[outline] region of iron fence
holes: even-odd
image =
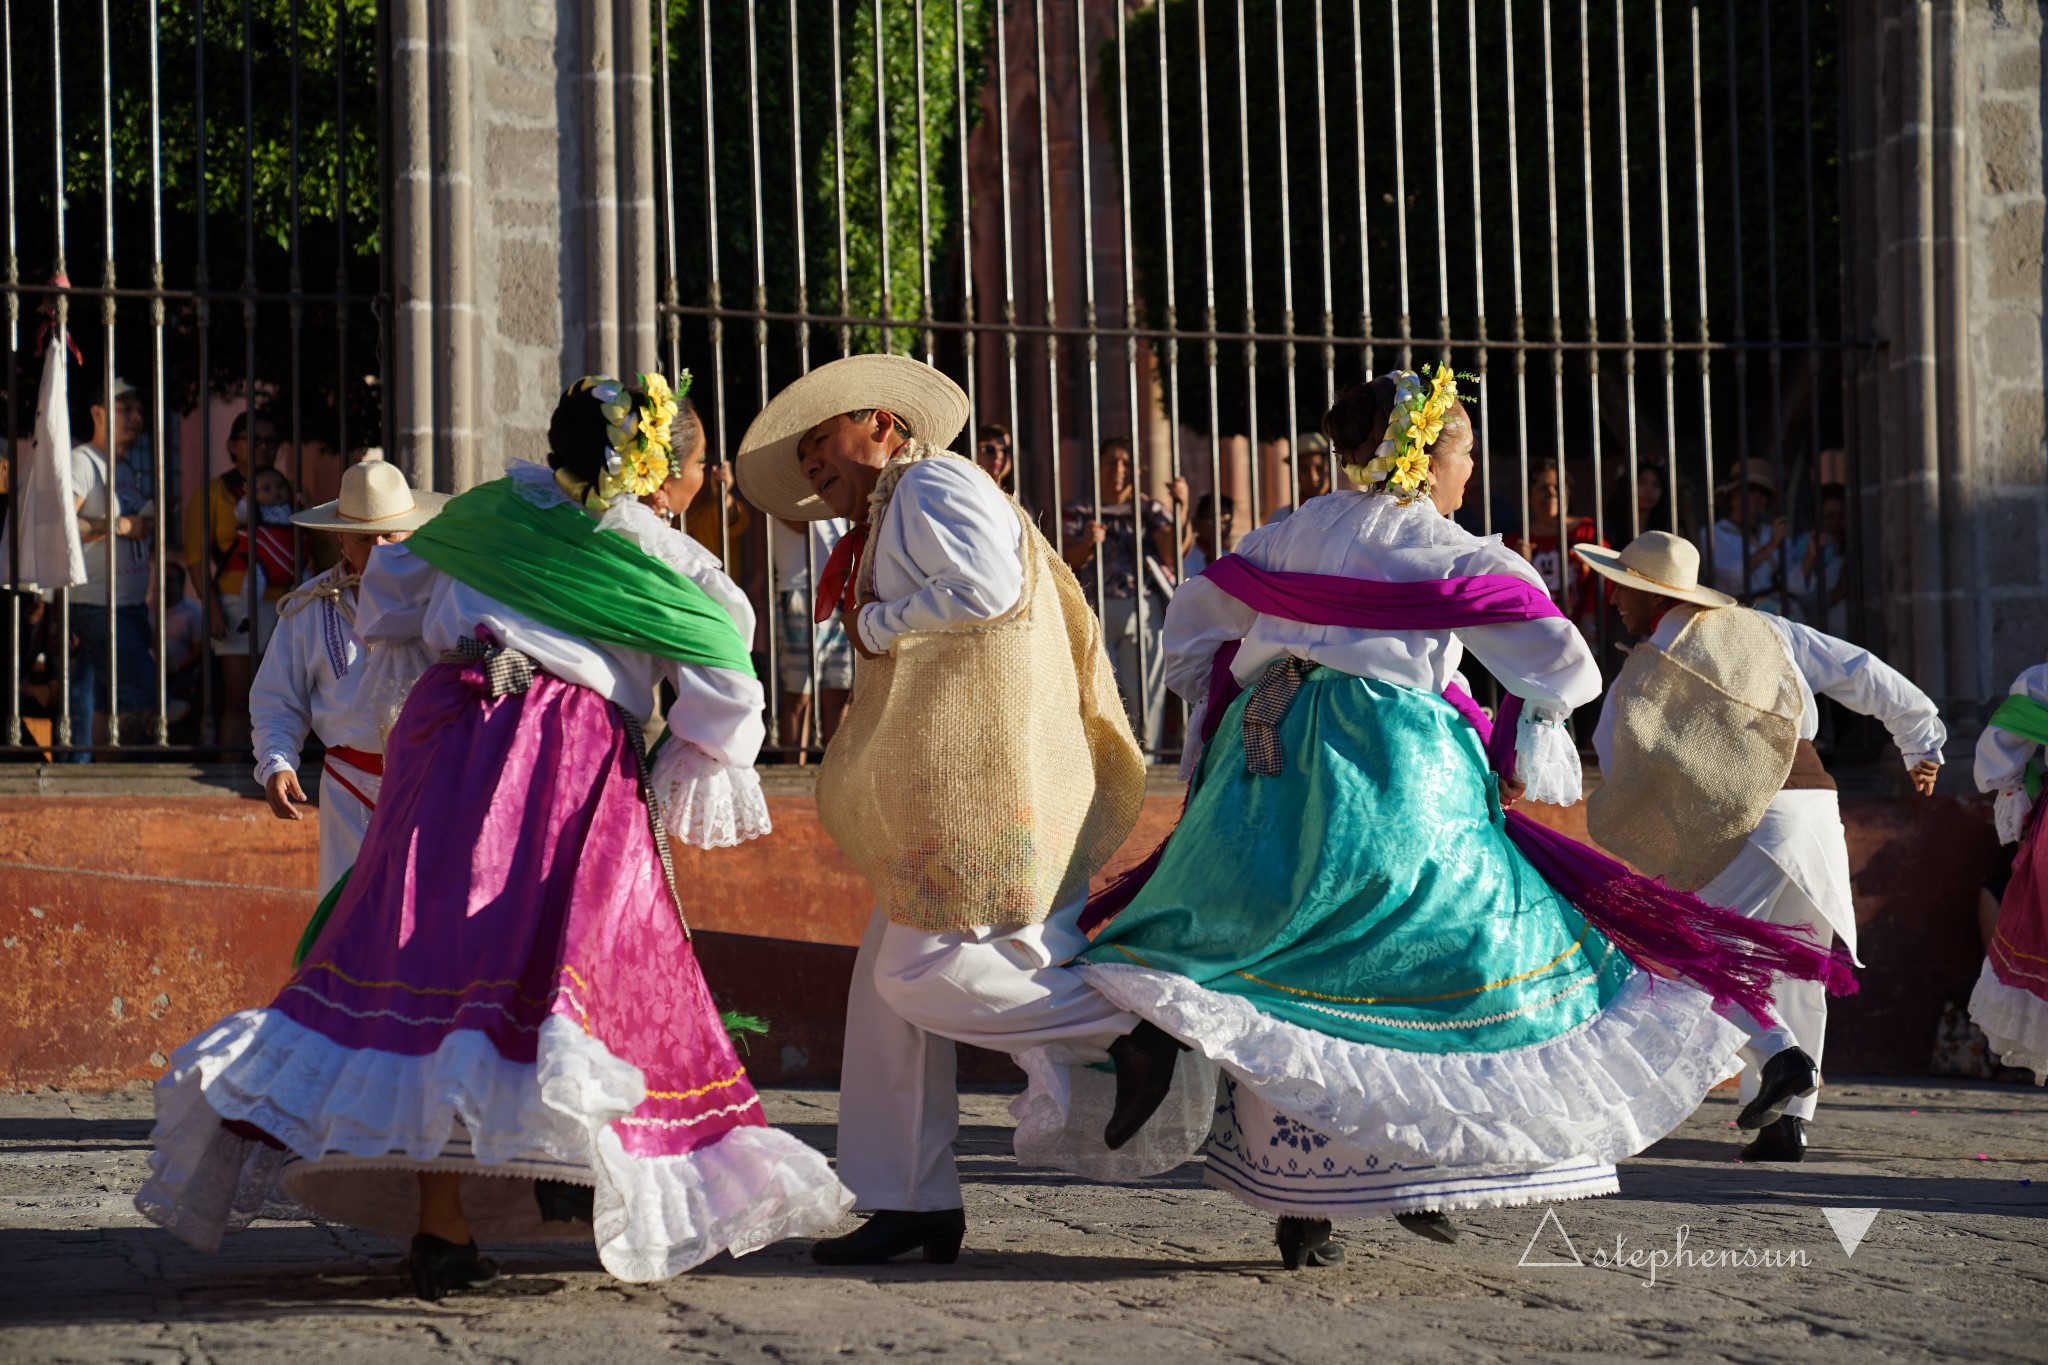
[[[92,407],[105,415],[95,454],[104,509],[80,522],[91,583],[49,595],[7,591],[3,753],[81,759],[139,748],[163,755],[247,754],[247,687],[265,644],[263,599],[289,588],[317,546],[293,527],[284,582],[223,568],[237,554],[248,565],[261,514],[251,476],[270,464],[289,476],[295,505],[330,487],[353,453],[381,442],[386,290],[378,251],[383,187],[382,26],[374,0],[48,0],[0,0],[0,101],[4,114],[6,490],[6,583],[23,582],[24,480],[45,367],[63,368],[76,446],[94,447]],[[240,511],[225,519],[211,488],[221,473],[240,486]],[[241,475],[228,457],[233,421],[245,424]],[[81,707],[129,722],[84,729]],[[196,658],[172,657],[196,633]]]
[[[1154,6],[1063,0],[843,0],[830,6],[678,0],[668,6],[657,68],[665,340],[670,365],[694,369],[717,460],[775,388],[827,358],[877,348],[921,356],[961,380],[978,426],[1000,421],[1016,439],[1009,482],[1064,554],[1075,526],[1108,518],[1097,451],[1109,435],[1131,439],[1139,464],[1129,516],[1169,515],[1174,554],[1111,627],[1135,642],[1133,716],[1159,753],[1175,748],[1176,711],[1150,678],[1165,599],[1185,567],[1197,499],[1219,493],[1205,517],[1212,548],[1336,476],[1303,440],[1345,383],[1427,359],[1470,373],[1480,465],[1461,522],[1522,548],[1612,666],[1619,619],[1572,565],[1570,545],[1672,529],[1700,543],[1707,575],[1748,601],[1854,634],[1862,563],[1834,506],[1857,472],[1845,387],[1871,339],[1843,335],[1835,46],[1842,13],[1825,0],[1167,0]],[[765,606],[768,677],[794,641],[818,697],[820,633],[786,629],[817,556],[775,553],[787,529],[722,504],[712,537]],[[1081,572],[1099,606],[1115,602],[1100,553]],[[771,710],[808,709],[803,686],[771,688]],[[810,724],[787,748],[817,748]]]
[[[1304,440],[1342,386],[1390,367],[1443,360],[1472,375],[1479,467],[1462,522],[1522,547],[1612,664],[1617,622],[1570,566],[1569,545],[1666,527],[1700,540],[1710,573],[1750,601],[1857,634],[1865,560],[1823,493],[1857,478],[1855,414],[1842,397],[1872,339],[1844,335],[1836,0],[1171,0],[1153,6],[1074,0],[666,0],[654,9],[661,343],[671,369],[691,368],[717,460],[776,388],[820,361],[868,349],[916,354],[962,381],[976,430],[1005,428],[1006,481],[1079,573],[1105,618],[1141,733],[1159,756],[1177,749],[1180,714],[1156,683],[1163,607],[1189,565],[1339,477]],[[38,309],[75,324],[85,385],[116,415],[115,374],[144,376],[136,469],[159,513],[149,545],[152,721],[139,738],[152,751],[234,753],[225,661],[205,642],[185,722],[169,666],[170,509],[195,509],[200,544],[217,543],[210,478],[235,404],[272,411],[303,499],[315,427],[343,453],[381,436],[385,344],[383,31],[375,0],[97,0],[88,6],[3,0],[8,436],[22,450],[44,355],[31,346]],[[695,524],[756,598],[779,756],[814,755],[840,666],[833,640],[803,620],[822,544],[712,491]],[[72,602],[9,594],[5,749],[18,756],[124,747],[137,737],[74,733]],[[1133,583],[1082,542],[1127,517]],[[1104,483],[1103,445],[1121,438],[1135,459],[1129,494]],[[216,565],[201,552],[193,585],[202,606],[215,594]],[[262,630],[254,575],[243,575],[239,614]],[[105,655],[116,678],[129,664],[108,610]],[[95,264],[100,283],[51,282],[78,261]],[[88,546],[116,578],[122,541]],[[20,498],[9,496],[10,555],[19,551]]]

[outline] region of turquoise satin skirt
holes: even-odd
[[[1285,769],[1272,777],[1246,773],[1241,718],[1251,690],[1234,703],[1202,758],[1193,797],[1154,875],[1130,906],[1102,931],[1082,962],[1138,965],[1177,974],[1211,991],[1243,997],[1269,1017],[1350,1042],[1414,1053],[1494,1053],[1546,1042],[1591,1020],[1616,996],[1635,968],[1529,865],[1507,836],[1497,788],[1475,732],[1447,702],[1422,691],[1318,667],[1309,674],[1278,729]]]

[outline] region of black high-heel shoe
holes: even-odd
[[[412,1238],[409,1269],[417,1297],[435,1303],[450,1293],[486,1287],[498,1277],[499,1269],[495,1260],[481,1257],[474,1241],[458,1245],[422,1231]]]
[[[541,1218],[547,1222],[594,1222],[594,1187],[564,1181],[535,1179],[534,1192]]]
[[[1308,1266],[1330,1266],[1343,1264],[1346,1258],[1344,1247],[1331,1240],[1332,1226],[1329,1220],[1283,1216],[1277,1221],[1276,1241],[1284,1268],[1291,1271]]]
[[[1454,1244],[1461,1236],[1460,1230],[1440,1211],[1396,1214],[1396,1219],[1399,1226],[1414,1234],[1444,1244]]]
[[[907,1252],[921,1248],[926,1264],[952,1264],[957,1260],[965,1230],[964,1209],[928,1211],[877,1210],[858,1230],[840,1237],[818,1241],[811,1250],[814,1262],[825,1265],[881,1265]]]

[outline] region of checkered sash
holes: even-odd
[[[1297,657],[1287,655],[1268,668],[1256,686],[1243,711],[1242,730],[1247,772],[1254,775],[1279,775],[1283,769],[1283,753],[1277,730],[1307,674],[1317,665]]]

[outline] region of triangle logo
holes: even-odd
[[[1823,1208],[1823,1212],[1846,1256],[1852,1257],[1866,1236],[1875,1219],[1882,1211],[1877,1208]]]
[[[1518,1263],[1523,1268],[1549,1268],[1582,1267],[1584,1263],[1557,1214],[1555,1207],[1546,1210]],[[1547,1256],[1555,1254],[1555,1246],[1547,1247],[1540,1254],[1537,1245],[1544,1237],[1546,1229],[1555,1229],[1555,1235],[1561,1242],[1570,1259],[1531,1259],[1539,1254]]]

